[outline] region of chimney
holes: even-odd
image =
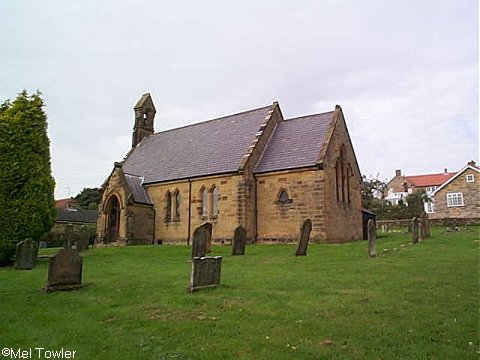
[[[446,168],[444,168],[444,175],[447,175],[448,173],[448,169]]]
[[[396,177],[400,177],[401,175],[401,169],[397,169],[396,171],[395,169],[395,175]]]
[[[472,161],[468,162],[468,165],[474,167],[476,167],[476,162],[474,160],[470,160]]]

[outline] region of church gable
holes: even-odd
[[[255,173],[263,173],[273,171],[295,169],[316,166],[320,150],[325,141],[326,135],[332,122],[334,111],[286,120],[279,123],[260,160],[255,168]]]

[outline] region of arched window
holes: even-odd
[[[290,200],[289,197],[288,193],[286,190],[282,189],[279,193],[277,202],[282,205],[287,204],[292,202],[291,198]]]
[[[207,211],[208,206],[207,201],[208,203],[208,192],[206,188],[203,188],[201,192],[202,200],[202,216],[207,216],[208,214],[208,209]]]
[[[212,189],[212,208],[211,206],[212,212],[212,216],[217,216],[218,214],[218,189],[215,185]]]
[[[353,174],[351,165],[349,164],[348,163],[347,170],[346,186],[347,194],[347,203],[351,204],[350,193],[350,178],[351,178]]]
[[[177,189],[175,192],[175,197],[174,195],[175,201],[175,213],[174,218],[175,220],[179,220],[180,218],[180,193]]]
[[[170,191],[168,191],[166,195],[166,200],[165,217],[165,221],[171,221],[171,205],[172,197]]]
[[[340,182],[341,176],[341,170],[340,159],[338,159],[335,166],[335,180],[336,198],[338,203],[340,200],[340,196],[341,186],[340,187],[341,180]]]

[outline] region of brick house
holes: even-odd
[[[428,216],[433,219],[461,219],[476,220],[477,223],[480,218],[480,187],[479,189],[480,171],[473,160],[467,165],[439,187],[433,192],[432,196],[434,203],[434,211]]]
[[[344,242],[362,238],[361,175],[341,108],[337,105],[334,111],[284,120],[278,103],[227,116],[154,134],[153,126],[156,110],[149,94],[144,94],[134,107],[135,119],[131,149],[122,162],[116,163],[110,175],[103,184],[97,224],[97,240],[106,243],[132,244],[171,243],[190,243],[195,228],[207,221],[213,224],[213,242],[231,241],[235,227],[245,226],[249,242],[289,242],[298,240],[300,226],[305,219],[310,218],[313,224],[311,242]]]

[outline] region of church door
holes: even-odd
[[[114,242],[117,240],[119,232],[120,212],[120,208],[118,199],[116,196],[112,196],[109,201],[107,209],[108,209],[107,218],[107,242]]]

